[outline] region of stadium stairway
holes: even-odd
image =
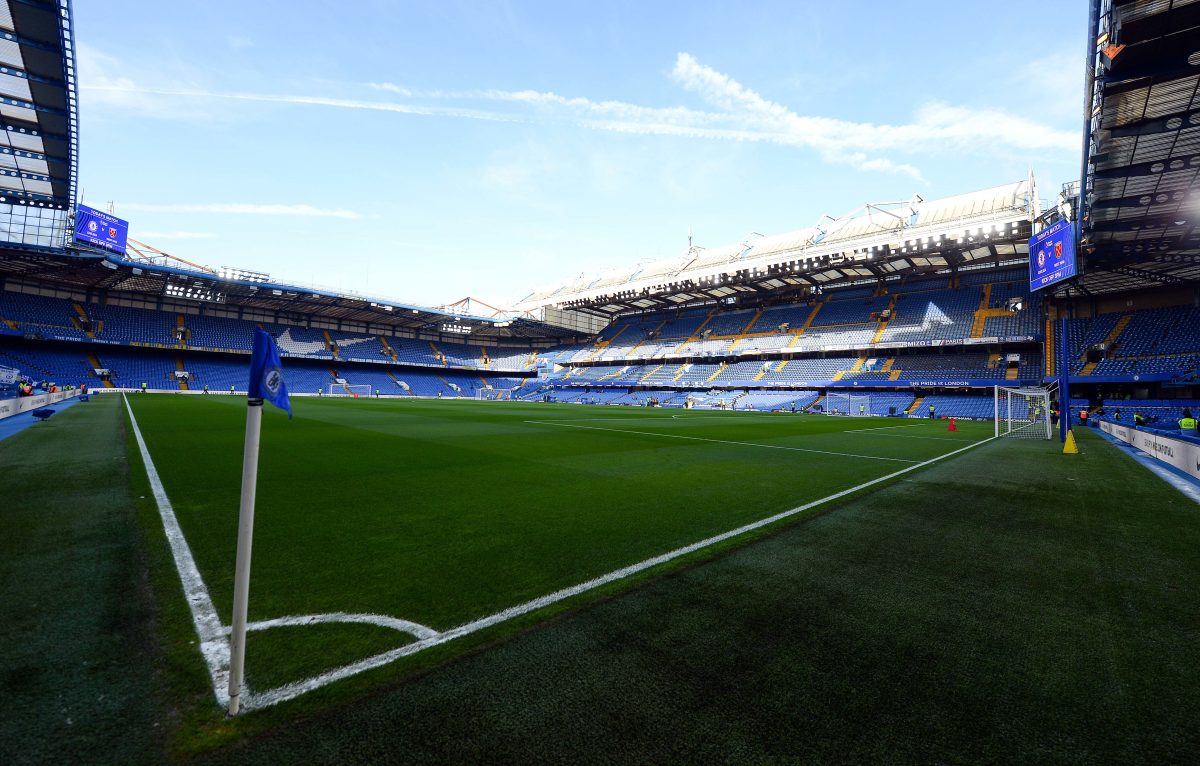
[[[393,362],[398,362],[397,353],[388,342],[385,336],[381,335],[377,336],[380,340],[383,351],[391,358]]]
[[[672,353],[678,355],[683,353],[688,344],[699,341],[704,328],[719,313],[719,309],[712,309],[705,318],[680,345],[676,347]]]
[[[95,339],[95,329],[83,306],[77,302],[73,302],[72,305],[76,313],[76,317],[72,317],[72,323],[86,334],[91,339]]]
[[[664,319],[661,323],[659,323],[653,331],[640,340],[626,352],[625,359],[632,359],[635,351],[649,339],[656,336],[661,329],[669,320]],[[601,352],[626,329],[633,325],[624,325],[606,344],[588,357],[590,358]]]
[[[1009,381],[1019,380],[1020,376],[1020,367],[1015,365],[1007,368],[1005,374],[1005,379]]]
[[[723,373],[729,366],[728,362],[722,361],[719,365],[716,371],[713,372],[705,381],[706,383],[710,383]]]
[[[622,325],[612,337],[604,340],[597,339],[594,343],[592,350],[589,352],[585,359],[590,360],[595,358],[604,352],[604,350],[610,347],[614,341],[634,324],[629,323]],[[660,329],[666,322],[666,319],[659,326]]]
[[[411,389],[407,383],[398,379],[390,370],[385,373],[395,382],[398,388],[402,391],[404,395],[412,395]]]
[[[810,412],[811,412],[821,405],[824,401],[827,395],[821,394],[804,410]]]
[[[436,346],[433,341],[429,341],[429,345],[434,357],[440,361],[445,366],[449,365],[447,358]]]
[[[907,415],[911,414],[917,411],[924,399],[923,395],[916,397],[912,403],[904,412]]]
[[[810,328],[817,317],[821,309],[825,305],[825,301],[817,301],[814,305],[812,310],[799,330],[796,334],[796,336],[788,346],[794,345],[805,332]]]
[[[872,343],[879,343],[887,327],[891,317],[894,313],[899,295],[894,293],[891,298],[886,310],[888,313],[888,319],[881,320],[878,328],[872,339]]]
[[[979,307],[974,313],[970,335],[971,339],[983,337],[987,319],[994,317],[1004,317],[1011,316],[1012,312],[1007,308],[990,308],[990,298],[993,286],[990,282],[982,286],[982,292]]]
[[[326,368],[329,373],[331,377],[331,383],[341,376],[339,372],[333,367],[328,367]],[[347,394],[351,393],[349,388],[347,384],[342,384]]]
[[[94,352],[89,351],[87,354],[87,358],[93,369],[103,369],[103,365]],[[114,388],[115,384],[109,379],[101,379],[105,388]]]
[[[491,362],[487,351],[486,346],[480,346],[480,362],[484,369],[491,369]]]
[[[1120,317],[1112,329],[1102,342],[1106,349],[1106,356],[1115,356],[1119,346],[1118,340],[1122,334],[1132,321],[1135,316],[1131,313],[1127,313]]]
[[[648,379],[664,366],[663,364],[659,364],[640,378],[639,383],[645,382]]]
[[[177,341],[176,345],[180,348],[186,348],[190,336],[190,332],[186,326],[186,319],[184,314],[181,313],[176,315],[176,328],[180,331],[177,335]]]
[[[730,352],[734,348],[751,333],[753,327],[765,311],[763,308],[759,308],[735,338],[729,347]]]
[[[340,360],[340,349],[331,336],[328,330],[322,330],[326,350],[333,356],[334,360]]]
[[[182,355],[177,355],[175,359],[176,371],[183,371],[186,369]],[[189,390],[189,385],[187,380],[181,377],[178,380],[179,390],[185,391]]]

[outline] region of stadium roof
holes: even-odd
[[[412,332],[438,334],[476,342],[506,340],[561,339],[574,338],[578,333],[526,317],[480,316],[458,311],[447,311],[349,293],[196,270],[124,259],[111,255],[71,255],[13,251],[0,258],[0,285],[6,280],[48,284],[88,294],[94,298],[112,292],[139,295],[151,301],[162,300],[176,304],[219,305],[300,318],[310,316],[385,327]]]
[[[33,203],[68,209],[76,197],[78,121],[74,47],[70,0],[0,0],[0,171],[0,202]]]
[[[1037,189],[1031,174],[1028,180],[928,202],[917,196],[905,202],[866,205],[840,218],[824,216],[811,227],[784,234],[769,236],[754,234],[737,243],[713,248],[690,247],[684,255],[594,277],[582,277],[529,295],[514,307],[520,311],[552,306],[608,315],[711,300],[726,300],[738,294],[822,288],[863,281],[876,281],[903,274],[1026,261],[1033,219],[1038,215]]]
[[[1060,294],[1111,292],[1190,282],[1200,279],[1200,194],[1196,186],[1200,173],[1200,0],[1093,0],[1095,35],[1090,87],[1085,191],[1081,205],[1081,241],[1084,264],[1084,278],[1059,290]]]

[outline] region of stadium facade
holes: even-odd
[[[713,247],[690,245],[680,256],[533,291],[508,312],[430,307],[281,283],[264,274],[186,263],[135,239],[120,253],[80,244],[75,236],[78,117],[70,3],[6,2],[0,22],[8,34],[4,88],[6,174],[0,175],[0,219],[6,226],[0,253],[0,363],[39,383],[196,392],[241,390],[253,328],[262,326],[278,339],[293,390],[307,393],[368,390],[391,396],[475,397],[494,390],[529,399],[599,403],[825,410],[826,396],[847,390],[869,393],[869,414],[917,414],[934,402],[939,413],[984,416],[992,385],[1036,385],[1060,375],[1065,357],[1077,403],[1100,404],[1107,396],[1162,401],[1195,397],[1200,363],[1200,237],[1195,186],[1200,169],[1197,76],[1180,29],[1195,28],[1196,5],[1158,9],[1145,4],[1097,3],[1093,15],[1096,49],[1091,73],[1083,182],[1042,195],[1032,172],[1025,179],[941,199],[868,204],[840,218],[825,216],[801,230]],[[1042,290],[1029,289],[1030,238],[1061,220],[1078,231],[1078,275]]]

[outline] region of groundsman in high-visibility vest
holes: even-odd
[[[1184,432],[1195,432],[1197,429],[1197,421],[1193,416],[1190,409],[1184,409],[1183,416],[1178,422],[1180,430]]]

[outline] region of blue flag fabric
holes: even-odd
[[[278,348],[273,338],[262,329],[256,329],[253,344],[248,391],[249,398],[261,398],[286,411],[291,419],[292,411],[287,388],[283,378]]]

